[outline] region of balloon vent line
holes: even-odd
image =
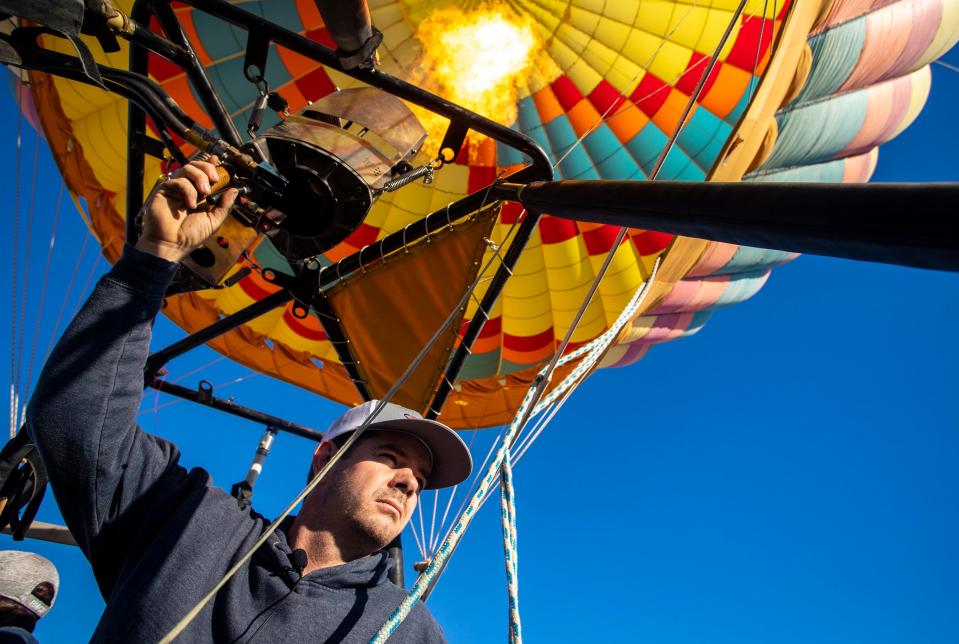
[[[89,228],[87,228],[87,232],[70,273],[70,278],[55,321],[51,330],[51,334],[45,351],[44,362],[49,357],[57,337],[59,328],[66,310],[68,299],[67,295],[72,292],[80,266],[82,262],[87,247],[92,236]]]
[[[701,76],[682,113],[676,127],[666,145],[660,154],[650,176],[651,181],[656,179],[684,127],[690,115],[691,111],[711,74],[729,38],[732,34],[734,27],[745,8],[748,0],[741,0],[728,24],[724,33],[711,58],[708,66]]]
[[[750,81],[747,93],[746,105],[750,104],[752,100],[756,85],[755,80],[756,74],[761,56],[762,44],[767,17],[768,4],[769,0],[764,0],[763,7],[762,19],[760,23],[759,35],[757,41],[752,73],[752,78]],[[773,16],[777,16],[777,6],[778,0],[773,0]]]

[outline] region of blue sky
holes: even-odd
[[[632,368],[600,371],[585,383],[516,468],[521,612],[528,641],[785,642],[959,642],[959,469],[959,410],[955,394],[959,344],[953,332],[959,312],[959,275],[805,256],[775,271],[765,288],[749,302],[721,311],[697,336],[657,348]],[[28,375],[34,328],[39,328],[34,379],[62,304],[67,316],[76,309],[89,278],[107,270],[91,242],[77,262],[86,232],[70,202],[63,203],[43,315],[35,319],[60,180],[43,142],[33,191],[33,134],[24,132],[21,186],[21,221],[36,196],[22,379]],[[507,609],[498,508],[486,507],[478,516],[428,605],[454,643],[501,641],[505,636]],[[186,465],[207,467],[225,487],[243,477],[262,430],[258,426],[152,394],[139,421],[181,445]],[[935,65],[931,99],[921,117],[903,136],[882,148],[875,180],[957,180],[959,136],[953,124],[959,76]],[[103,607],[88,567],[76,549],[0,536],[0,548],[27,548],[53,559],[63,578],[55,610],[37,628],[41,640],[51,642],[88,640]],[[223,387],[221,395],[323,429],[340,407],[222,360],[181,382],[191,386],[202,376]],[[277,513],[301,486],[311,445],[297,437],[281,436],[258,486],[254,504],[267,516]],[[2,185],[9,212],[14,202],[15,105],[7,91],[0,96]],[[218,358],[205,348],[170,365],[175,378]],[[183,335],[163,319],[157,326],[156,347]],[[472,440],[480,460],[496,433],[485,431]],[[39,518],[60,522],[51,496]],[[0,280],[3,301],[11,302],[11,274]],[[11,315],[0,315],[0,334],[10,339]],[[407,560],[417,559],[415,540],[406,534]],[[424,524],[429,530],[433,500],[426,496]],[[4,262],[12,261],[11,237],[4,236]],[[0,385],[8,392],[10,372],[4,368]],[[20,247],[17,271],[23,271],[25,249]]]

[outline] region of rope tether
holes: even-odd
[[[509,603],[509,624],[508,639],[511,644],[522,644],[520,615],[518,605],[519,598],[518,591],[518,560],[515,497],[509,451],[507,451],[500,469],[500,481],[504,553]]]

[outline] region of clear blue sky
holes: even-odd
[[[659,347],[630,369],[600,371],[584,385],[516,469],[521,609],[528,641],[783,642],[959,642],[959,416],[955,371],[958,360],[959,275],[807,257],[774,271],[766,287],[752,300],[718,313],[698,336]],[[506,597],[498,510],[493,502],[481,512],[428,605],[453,642],[503,641],[506,627]],[[262,429],[191,405],[151,397],[140,422],[181,445],[187,465],[206,466],[225,487],[243,477]],[[931,99],[917,123],[881,151],[876,180],[957,180],[959,137],[953,123],[959,76],[935,66]],[[53,559],[63,578],[55,610],[37,628],[42,642],[86,641],[103,607],[88,567],[76,549],[0,536],[0,548],[27,548]],[[69,202],[63,207],[36,354],[43,356],[59,308],[74,311],[88,278],[107,269],[91,244],[76,264],[86,231]],[[36,189],[31,191],[33,135],[25,131],[21,210],[25,217],[36,194],[23,379],[27,376],[41,283],[60,179],[42,141]],[[322,429],[339,410],[332,404],[221,360],[200,374],[218,385],[243,377],[221,393]],[[256,504],[263,514],[276,514],[302,485],[311,444],[282,435],[257,489]],[[9,92],[0,92],[2,186],[8,212],[14,206],[14,107]],[[218,357],[205,349],[170,365],[173,378]],[[157,326],[157,347],[183,335],[164,319]],[[60,522],[52,497],[47,498],[39,519]],[[484,432],[474,440],[481,459],[495,434]],[[11,276],[5,272],[0,301],[10,302]],[[10,339],[10,314],[0,315],[0,335]],[[407,560],[417,559],[414,539],[405,535]],[[11,266],[10,236],[4,235],[4,261]],[[7,393],[11,372],[4,368],[0,384]],[[428,530],[433,498],[427,495],[425,523]],[[21,247],[18,272],[26,265]]]

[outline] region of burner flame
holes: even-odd
[[[450,6],[434,11],[420,24],[417,33],[423,49],[421,84],[451,101],[505,125],[511,125],[517,118],[517,87],[524,84],[542,47],[530,17],[522,18],[506,6],[485,5],[476,10],[465,12],[460,7]],[[418,113],[428,130],[437,135],[430,139],[439,139],[447,121],[435,115],[431,117]],[[475,142],[476,133],[470,133]]]

